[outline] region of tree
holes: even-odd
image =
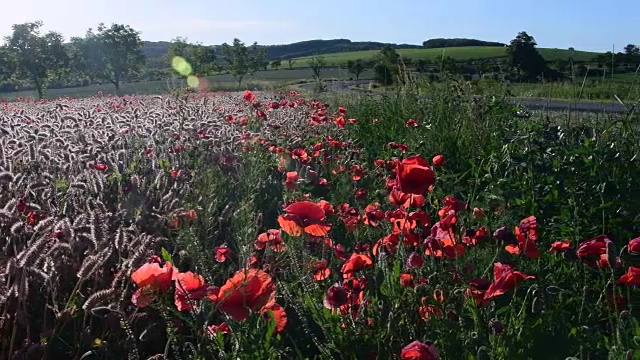
[[[528,80],[532,80],[543,74],[542,73],[547,70],[546,62],[538,52],[536,48],[537,43],[534,38],[523,31],[518,34],[516,38],[512,40],[507,48],[507,52],[510,65],[517,70],[520,76]]]
[[[347,71],[355,75],[356,76],[356,80],[359,80],[359,77],[364,70],[365,68],[363,61],[360,59],[354,60],[356,61],[351,60],[347,61]]]
[[[373,68],[374,74],[374,80],[378,83],[382,85],[392,85],[394,82],[395,74],[391,68],[386,64],[382,62],[378,62]]]
[[[378,59],[383,62],[387,64],[387,65],[396,66],[399,64],[400,60],[400,56],[396,51],[395,49],[388,45],[386,45],[381,48],[379,55],[378,53]]]
[[[36,88],[39,98],[43,98],[45,90],[49,81],[68,66],[68,57],[64,48],[62,35],[56,32],[49,32],[45,34],[40,34],[41,21],[29,23],[17,24],[12,25],[12,34],[6,37],[3,52],[6,56],[0,65],[13,71],[15,78],[22,80],[30,80]]]
[[[314,79],[319,83],[320,83],[321,79],[321,73],[326,64],[324,57],[320,56],[315,56],[308,60],[308,63],[312,70]]]
[[[632,44],[628,44],[628,45],[624,47],[625,53],[627,55],[636,55],[640,54],[640,48],[636,45]]]
[[[288,58],[290,59],[287,59],[288,66],[291,71],[293,67],[293,64],[295,64],[296,60],[292,58]]]
[[[12,53],[5,47],[0,47],[0,82],[8,81],[11,80],[12,75],[16,72],[16,62],[14,58]]]
[[[181,57],[191,66],[191,74],[199,77],[208,75],[215,69],[216,55],[215,51],[212,47],[206,46],[200,43],[189,43],[186,38],[178,37],[173,39],[169,47],[168,54],[171,62],[176,57]]]
[[[108,28],[101,22],[95,34],[90,28],[84,38],[73,38],[72,42],[78,57],[77,66],[88,78],[104,80],[113,84],[119,94],[121,81],[128,79],[138,72],[146,60],[141,51],[143,43],[140,38],[140,33],[127,25],[113,24]]]
[[[239,86],[242,82],[243,78],[247,75],[252,75],[262,67],[266,53],[265,48],[259,49],[256,41],[249,49],[240,39],[235,38],[232,45],[225,43],[222,46],[222,52],[232,75],[238,82]]]
[[[383,85],[392,85],[400,73],[399,71],[400,55],[393,48],[388,45],[384,45],[377,56],[377,62],[374,68],[374,80]]]
[[[278,70],[281,66],[282,65],[281,60],[275,60],[271,62],[270,66],[274,69]]]

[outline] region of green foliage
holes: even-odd
[[[547,68],[545,60],[538,52],[535,48],[537,44],[534,38],[525,32],[520,32],[510,43],[510,44],[507,48],[507,53],[510,65],[517,70],[524,80],[534,80],[543,74]]]
[[[43,22],[34,22],[32,23],[16,24],[12,26],[12,35],[5,37],[5,43],[1,52],[7,56],[1,65],[6,78],[9,69],[15,71],[14,78],[21,80],[28,80],[33,83],[38,93],[38,98],[43,98],[48,82],[54,77],[59,76],[68,63],[68,57],[63,46],[63,38],[61,34],[54,32],[43,34],[39,33]]]
[[[239,39],[235,38],[232,45],[224,44],[222,46],[223,55],[229,70],[238,83],[239,86],[246,75],[252,75],[257,71],[263,67],[265,53],[264,49],[258,47],[257,42],[248,47],[242,42]]]
[[[92,29],[88,30],[84,38],[72,38],[73,57],[77,70],[91,79],[100,79],[114,84],[117,92],[119,92],[121,82],[129,79],[140,71],[145,59],[141,51],[143,43],[140,38],[140,33],[127,25],[113,24],[109,28],[100,23],[95,34]]]
[[[393,85],[397,74],[394,70],[394,68],[384,63],[380,62],[380,63],[375,64],[373,69],[374,73],[374,80],[379,84],[387,86]]]
[[[177,56],[184,58],[191,67],[193,75],[200,77],[209,75],[216,69],[216,54],[214,48],[198,43],[192,44],[185,38],[178,37],[172,40],[168,53],[169,61]]]
[[[354,61],[353,60],[349,60],[346,65],[346,68],[348,72],[353,74],[356,76],[356,80],[359,80],[360,76],[365,69],[365,67],[364,62],[360,59]]]
[[[322,70],[325,68],[326,64],[324,57],[320,56],[315,56],[308,61],[308,64],[311,69],[313,73],[313,78],[319,83],[321,82],[321,78]]]
[[[281,60],[275,60],[271,62],[270,65],[273,69],[278,70],[282,65],[282,64]]]
[[[400,77],[400,64],[401,58],[397,51],[388,45],[382,48],[377,56],[377,63],[373,66],[374,74],[374,80],[381,85],[391,85]]]

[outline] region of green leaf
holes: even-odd
[[[268,319],[269,317],[267,332],[265,336],[265,340],[267,345],[267,348],[270,343],[271,339],[273,336],[276,326],[276,319],[275,314],[270,309],[268,312]]]
[[[169,262],[173,263],[173,260],[171,255],[163,246],[161,249],[161,253],[162,257],[165,262]]]

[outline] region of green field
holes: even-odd
[[[415,60],[435,60],[445,56],[449,56],[457,60],[481,59],[496,58],[505,56],[505,48],[501,47],[453,47],[451,48],[421,49],[402,49],[396,50],[400,55]],[[577,61],[588,61],[599,54],[594,52],[576,51],[572,51],[563,49],[539,48],[538,50],[543,57],[548,61],[553,61],[557,59],[567,59],[570,57]],[[366,51],[346,52],[323,55],[328,65],[339,65],[351,60],[363,59],[364,60],[372,60],[380,52],[377,50]],[[312,57],[302,57],[296,59],[295,67],[303,67],[308,66],[308,61]]]
[[[297,68],[295,69],[260,71],[251,76],[245,77],[241,85],[229,74],[223,74],[206,77],[210,90],[221,91],[230,91],[243,90],[248,88],[257,90],[270,89],[296,83],[312,81],[313,74],[310,68]],[[131,83],[121,83],[121,90],[122,94],[149,94],[166,93],[178,88],[186,88],[186,80],[177,77],[171,80],[155,81],[146,81]],[[94,95],[100,90],[106,95],[115,93],[115,87],[111,84],[104,84],[73,88],[53,89],[47,90],[46,98],[73,97],[85,97]],[[343,69],[333,68],[323,69],[321,76],[324,80],[335,79],[346,80],[353,76]],[[10,100],[20,97],[36,97],[37,95],[35,91],[22,91],[7,93],[0,93],[0,100]],[[371,79],[373,74],[369,69],[361,74],[360,79]]]

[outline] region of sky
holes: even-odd
[[[640,11],[640,0],[391,0],[329,0],[315,1],[270,0],[264,1],[236,0],[0,0],[2,7],[0,14],[0,37],[10,35],[12,24],[41,20],[44,24],[43,31],[58,31],[68,39],[72,36],[83,36],[87,29],[96,27],[100,22],[126,24],[141,32],[141,39],[148,41],[169,41],[178,36],[186,37],[189,41],[207,44],[231,43],[236,37],[248,44],[256,41],[260,44],[286,44],[303,40],[344,38],[354,41],[373,41],[395,43],[420,44],[427,39],[462,37],[507,43],[521,31],[525,31],[536,39],[539,47],[566,48],[589,51],[610,51],[614,45],[617,52],[630,43],[640,45],[640,29],[637,25]]]

